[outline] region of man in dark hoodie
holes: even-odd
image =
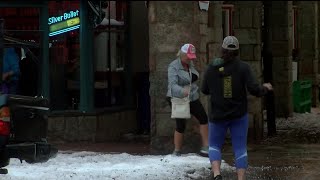
[[[223,179],[220,174],[221,156],[221,149],[225,139],[226,132],[229,128],[231,134],[233,151],[235,156],[235,163],[239,180],[245,179],[245,172],[248,166],[247,157],[247,137],[248,125],[247,94],[247,89],[253,96],[260,97],[266,95],[268,91],[272,91],[272,86],[270,83],[266,83],[261,86],[256,79],[249,65],[245,62],[239,59],[239,43],[236,37],[232,36],[228,36],[223,40],[222,49],[222,57],[213,60],[205,72],[201,91],[205,94],[211,96],[211,107],[209,117],[209,158],[212,166],[213,178],[215,180]]]

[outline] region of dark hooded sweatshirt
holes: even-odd
[[[218,121],[232,120],[239,118],[243,116],[247,113],[248,108],[247,103],[247,89],[249,93],[257,97],[261,97],[267,93],[267,89],[259,84],[254,75],[249,65],[245,62],[237,59],[231,61],[219,63],[211,63],[208,67],[204,74],[204,77],[201,89],[202,93],[207,95],[211,95],[210,100],[211,104],[209,116],[211,122]]]

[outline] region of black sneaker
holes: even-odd
[[[211,173],[209,177],[209,180],[222,180],[222,176],[220,175],[218,175],[214,177],[213,173]]]

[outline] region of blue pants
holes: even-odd
[[[248,119],[248,113],[241,118],[227,121],[215,122],[209,122],[209,156],[210,162],[215,161],[221,161],[221,149],[224,143],[227,130],[230,129],[233,150],[235,157],[235,165],[237,169],[246,169],[248,165],[247,149],[247,145]]]

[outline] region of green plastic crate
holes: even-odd
[[[293,84],[293,99],[294,111],[300,113],[309,112],[311,111],[311,107],[312,89],[312,81],[310,80],[306,80],[302,81],[294,81]]]

